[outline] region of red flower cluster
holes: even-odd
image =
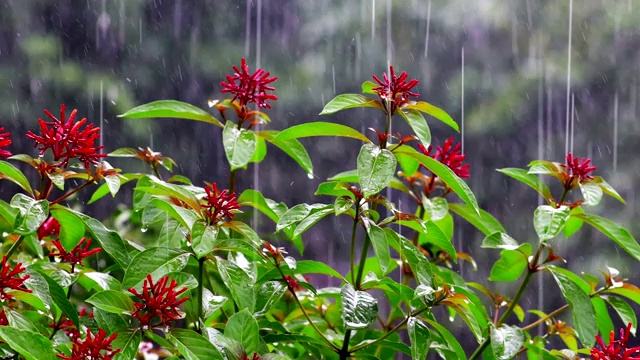
[[[285,279],[287,282],[289,288],[296,292],[304,289],[300,284],[299,280],[298,280],[294,277],[287,275],[286,274]],[[306,277],[305,278],[305,279],[308,283],[309,279],[310,278]]]
[[[5,311],[4,310],[0,312],[0,326],[8,326],[9,324],[8,319],[7,319]]]
[[[177,300],[178,296],[185,292],[188,288],[184,287],[178,291],[174,290],[178,287],[177,281],[173,280],[167,285],[169,277],[167,276],[163,277],[154,285],[151,275],[147,275],[147,279],[143,283],[142,294],[132,287],[127,290],[143,301],[134,303],[136,310],[131,314],[139,321],[142,328],[147,329],[152,326],[163,324],[163,325],[168,326],[170,322],[178,319],[182,317],[177,307],[188,300],[188,296]],[[151,324],[152,320],[157,317],[158,321],[156,324]]]
[[[226,218],[230,221],[234,218],[234,210],[239,210],[240,206],[237,202],[235,193],[229,193],[227,189],[220,191],[217,187],[217,183],[212,184],[208,184],[205,188],[206,193],[205,204],[203,204],[203,208],[205,208],[205,214],[210,220],[212,224],[216,224],[222,221]]]
[[[45,122],[41,117],[39,120],[41,135],[37,135],[30,130],[26,136],[35,142],[34,146],[40,150],[40,155],[44,154],[46,150],[50,149],[54,157],[54,161],[60,161],[59,167],[66,167],[71,159],[77,159],[88,169],[89,165],[98,163],[98,160],[107,155],[98,153],[104,146],[96,146],[95,142],[100,136],[99,132],[100,128],[96,127],[92,124],[88,124],[84,129],[81,129],[87,121],[86,117],[75,123],[77,110],[73,110],[68,119],[65,119],[65,104],[61,105],[61,114],[59,119],[54,116],[47,110],[43,111],[53,121]]]
[[[84,266],[83,259],[87,257],[97,253],[103,249],[99,248],[89,250],[92,240],[85,237],[83,237],[75,247],[71,251],[67,252],[62,245],[60,241],[56,240],[52,241],[53,245],[57,248],[57,252],[53,251],[54,252],[49,253],[49,256],[59,257],[61,262],[67,263],[71,263],[71,272],[73,272],[77,264]]]
[[[419,97],[420,94],[410,91],[420,82],[416,79],[413,79],[407,82],[408,76],[406,72],[402,72],[401,76],[396,76],[393,66],[390,66],[390,78],[385,72],[383,75],[383,80],[381,80],[375,75],[373,75],[373,79],[380,85],[372,89],[383,100],[382,104],[386,107],[385,100],[392,100],[391,109],[386,109],[393,114],[397,108],[399,108],[410,101],[410,97]]]
[[[74,338],[71,357],[60,354],[56,354],[59,358],[67,360],[83,360],[87,359],[96,360],[112,360],[115,355],[119,353],[121,349],[113,350],[111,343],[118,335],[115,333],[108,337],[106,331],[100,328],[97,335],[93,336],[90,329],[87,329],[87,336],[85,340],[81,340],[78,338]]]
[[[422,153],[437,160],[451,169],[458,176],[462,178],[468,178],[470,177],[468,164],[462,164],[466,156],[460,152],[461,144],[453,145],[454,138],[450,138],[444,142],[442,147],[438,146],[435,154],[431,156],[432,149],[432,145],[426,150],[423,145],[419,144],[418,146]]]
[[[262,69],[258,69],[252,74],[249,73],[249,68],[244,57],[241,60],[241,70],[234,65],[232,69],[236,72],[232,75],[227,75],[227,82],[222,81],[220,85],[224,88],[220,91],[224,93],[228,92],[234,94],[233,100],[238,99],[241,107],[250,103],[255,103],[258,107],[265,108],[271,108],[271,105],[265,101],[270,100],[274,101],[278,99],[276,95],[267,93],[267,91],[275,91],[275,87],[268,85],[277,80],[277,77],[269,78],[270,73]]]
[[[12,144],[12,140],[10,138],[11,133],[9,132],[5,132],[4,133],[5,129],[4,127],[0,127],[0,158],[7,158],[13,155],[7,150],[2,149],[7,147]]]
[[[26,275],[22,277],[17,276],[27,268],[22,266],[22,263],[18,263],[12,270],[9,264],[7,264],[7,260],[6,256],[3,256],[1,264],[2,268],[0,272],[0,301],[12,299],[12,296],[4,291],[7,288],[26,292],[30,293],[33,292],[25,287],[24,283],[31,275]]]
[[[60,231],[60,224],[54,217],[50,217],[42,223],[39,228],[37,232],[38,239],[41,240],[49,236],[58,236]]]
[[[249,358],[249,356],[247,355],[244,356],[243,360],[260,360],[260,356],[259,354],[254,352],[253,356],[251,357],[253,358]]]
[[[577,157],[573,157],[572,153],[569,153],[566,157],[567,164],[559,164],[566,170],[565,177],[566,177],[565,182],[566,185],[568,180],[570,184],[574,178],[578,178],[580,182],[590,181],[595,178],[589,174],[597,169],[595,166],[590,166],[591,159],[585,158],[580,159]]]
[[[591,349],[591,355],[594,360],[640,360],[640,347],[628,348],[627,347],[629,336],[632,324],[630,322],[625,329],[620,329],[620,339],[615,341],[615,334],[613,330],[610,333],[610,338],[609,345],[605,346],[600,335],[596,335],[597,344],[595,345],[600,347],[599,348],[595,347]]]

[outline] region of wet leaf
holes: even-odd
[[[564,205],[559,208],[555,208],[547,205],[541,205],[534,212],[533,224],[540,241],[544,242],[554,238],[561,232],[569,217],[570,212],[570,208]]]
[[[545,200],[549,201],[553,199],[551,192],[547,185],[536,176],[524,169],[514,168],[505,168],[501,169],[496,170],[519,181],[524,184],[529,186],[538,192]]]
[[[324,122],[312,122],[290,127],[278,134],[273,140],[276,141],[282,141],[309,137],[324,136],[332,136],[347,137],[361,140],[367,143],[371,142],[365,135],[350,127],[339,124]]]
[[[357,173],[361,189],[366,197],[377,193],[386,187],[394,176],[397,164],[395,157],[389,150],[380,148],[372,144],[366,144],[361,147],[357,160]]]
[[[441,109],[427,102],[421,101],[416,102],[411,102],[402,108],[405,109],[410,109],[417,110],[432,116],[437,119],[441,121],[455,130],[455,131],[460,132],[458,125],[451,117],[451,116]]]
[[[406,107],[405,107],[398,113],[402,116],[412,129],[414,133],[422,144],[426,149],[431,143],[431,135],[430,130],[426,121],[420,112],[416,110]]]
[[[377,300],[367,293],[363,291],[355,290],[353,286],[349,284],[345,284],[342,288],[340,293],[343,305],[342,316],[346,329],[354,330],[367,329],[372,323],[376,321],[378,314],[378,309]]]
[[[524,342],[525,338],[524,333],[519,327],[515,326],[502,325],[498,327],[492,325],[490,333],[491,342],[491,346],[493,353],[498,360],[507,360],[513,358],[518,353]]]
[[[411,355],[412,359],[417,359],[424,360],[426,357],[429,350],[430,344],[430,332],[427,326],[421,321],[414,317],[410,317],[407,323],[407,331],[409,336],[411,347]]]
[[[28,180],[24,174],[20,170],[10,163],[5,161],[0,160],[0,179],[5,179],[15,183],[19,186],[29,194],[33,196],[33,190]]]
[[[254,132],[244,129],[238,129],[235,123],[228,121],[225,126],[223,132],[223,145],[227,159],[231,167],[231,170],[234,170],[245,167],[249,162],[255,153],[257,146],[257,138]]]
[[[320,114],[321,115],[326,115],[335,113],[339,111],[351,108],[369,107],[380,108],[379,102],[375,100],[369,98],[358,94],[341,94],[332,99],[330,102],[326,104]]]
[[[138,106],[117,117],[124,118],[177,118],[201,121],[213,124],[222,127],[222,124],[214,117],[204,110],[190,104],[173,100],[160,100]]]
[[[576,217],[583,220],[587,223],[595,228],[615,242],[634,258],[640,262],[640,246],[629,231],[607,219],[596,215],[586,214],[575,214]]]

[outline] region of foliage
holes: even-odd
[[[624,202],[617,192],[595,172],[589,160],[567,155],[565,164],[536,159],[525,169],[506,168],[498,171],[537,190],[546,200],[531,216],[537,240],[525,243],[510,236],[503,224],[480,208],[474,194],[463,179],[471,176],[460,147],[451,137],[434,151],[425,113],[458,130],[456,123],[442,109],[423,101],[413,101],[418,81],[393,70],[362,85],[363,94],[340,94],[325,106],[322,115],[360,107],[381,111],[385,125],[372,140],[352,127],[328,122],[311,122],[280,131],[262,130],[271,120],[262,110],[277,100],[273,78],[261,68],[251,74],[245,60],[222,85],[234,98],[210,102],[216,114],[179,101],[165,100],[139,106],[123,114],[122,118],[172,117],[206,122],[221,128],[221,140],[229,166],[228,189],[221,189],[219,181],[197,186],[184,176],[162,176],[173,169],[174,161],[150,149],[119,149],[105,155],[96,143],[100,129],[73,114],[66,119],[63,104],[60,119],[45,111],[51,121],[40,120],[40,134],[27,133],[40,152],[37,159],[25,154],[11,156],[9,135],[1,135],[0,178],[20,187],[10,203],[0,202],[0,222],[5,250],[0,277],[0,351],[7,356],[18,354],[27,359],[129,359],[148,350],[148,341],[172,358],[199,359],[391,358],[400,352],[422,360],[432,351],[444,359],[481,358],[509,359],[524,353],[531,358],[573,357],[582,352],[612,357],[614,352],[636,352],[626,347],[629,335],[638,325],[628,301],[640,303],[640,290],[609,267],[600,286],[596,276],[576,274],[563,267],[564,259],[553,251],[560,233],[569,238],[586,223],[604,234],[640,262],[640,246],[629,232],[608,219],[586,212],[607,195]],[[314,136],[344,137],[361,141],[354,170],[338,174],[319,186],[317,194],[333,198],[326,203],[286,205],[267,198],[253,188],[236,197],[237,179],[250,164],[262,162],[271,143],[311,174],[312,168],[308,154],[299,139]],[[69,200],[79,191],[95,187],[91,202],[119,193],[128,182],[134,182],[132,210],[140,216],[145,232],[150,226],[160,231],[157,244],[135,243],[70,205]],[[305,232],[329,215],[347,217],[353,226],[342,231],[350,237],[350,272],[343,274],[327,265],[290,255],[283,244],[295,246],[302,255],[306,243]],[[461,259],[476,264],[472,255],[453,246],[453,212],[485,234],[481,247],[500,251],[486,284],[467,282],[453,270]],[[547,314],[538,309],[527,309],[540,319],[525,324],[521,298],[533,278],[549,272],[567,303]],[[151,174],[123,173],[105,161],[106,157],[136,157],[148,164]],[[449,318],[460,318],[477,344],[475,349],[464,349],[445,325]],[[275,234],[266,234],[246,223],[242,212],[260,211],[275,223]],[[601,340],[613,327],[607,304],[629,325],[608,347]],[[414,201],[406,210],[382,194],[389,189],[404,192]],[[319,288],[308,275],[332,277],[341,280],[341,288]],[[516,282],[520,284],[514,296],[502,295],[491,282]],[[399,119],[406,121],[413,135],[391,134],[391,124]],[[9,161],[26,163],[34,168],[39,180],[31,183],[20,168]],[[559,179],[562,191],[557,198],[538,175]],[[552,351],[548,338],[559,335],[567,348]],[[534,336],[531,331],[543,323],[547,325],[546,336]],[[571,326],[558,316],[570,310]],[[399,227],[409,228],[411,238],[401,235]]]

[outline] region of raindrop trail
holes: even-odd
[[[332,77],[333,91],[334,97],[336,94],[336,81],[335,70],[335,66],[336,65],[332,64]]]
[[[257,0],[257,7],[256,34],[256,71],[261,65],[261,50],[262,16],[262,0]],[[260,192],[259,169],[259,163],[255,163],[253,169],[253,178],[254,190]],[[257,231],[258,221],[258,212],[254,211],[253,215],[252,224]],[[260,131],[260,124],[256,124],[255,131]],[[257,198],[254,198],[254,201],[257,201]]]
[[[106,132],[104,126],[104,118],[103,101],[104,103],[103,94],[103,82],[101,79],[100,84],[100,105],[99,109],[100,117],[99,119],[101,132],[100,141],[100,154],[102,154],[104,150],[103,145],[104,147],[104,139],[106,135]]]
[[[574,132],[575,126],[574,128],[576,114],[575,107],[575,95],[573,92],[571,95],[571,113],[570,117],[571,121],[570,132],[570,152],[572,152],[573,154],[574,148]]]
[[[542,160],[544,157],[544,82],[546,75],[546,69],[543,69],[543,65],[542,58],[543,60],[542,48],[540,47],[538,51],[538,75],[539,79],[538,88],[538,101],[537,124],[538,141],[537,158]],[[537,303],[538,309],[544,309],[544,282],[542,276],[538,276],[537,281],[538,294]],[[544,330],[543,326],[538,326],[538,335],[542,337]],[[538,206],[545,204],[542,196],[538,196]],[[541,178],[541,174],[537,177]]]
[[[428,56],[429,39],[430,33],[430,29],[431,9],[431,5],[432,1],[430,0],[428,1],[427,12],[427,17],[426,32],[425,41],[424,58],[427,58]]]
[[[250,50],[250,46],[251,24],[251,9],[252,1],[250,0],[246,2],[246,9],[245,30],[245,57],[249,57]]]
[[[565,154],[569,152],[569,137],[570,115],[570,97],[571,75],[571,65],[572,43],[572,16],[573,0],[569,0],[569,16],[568,39],[567,64],[567,76],[566,99],[566,106],[565,129]]]
[[[374,44],[375,36],[375,24],[376,4],[376,0],[372,0],[372,4],[371,23],[371,42],[372,46]]]
[[[616,172],[617,170],[618,144],[618,123],[619,107],[619,103],[618,92],[616,91],[614,95],[614,113],[613,136],[613,171]]]
[[[389,79],[391,79],[390,68],[393,60],[392,57],[392,24],[391,20],[392,10],[392,0],[387,0],[387,4],[386,9],[387,12],[386,17],[386,52],[387,68],[389,72]],[[393,194],[390,187],[387,187],[386,192],[386,196],[389,201],[393,203],[392,196]],[[389,133],[392,134],[392,126],[393,122],[390,122],[389,127]],[[390,211],[388,215],[391,215]]]
[[[464,76],[465,56],[464,47],[461,47],[461,125],[460,129],[461,137],[461,151],[464,156],[465,141],[464,132],[464,87],[465,89]]]

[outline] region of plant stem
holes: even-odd
[[[367,257],[367,254],[371,243],[368,233],[365,237],[362,250],[361,257],[358,269],[358,271],[355,283],[355,287],[358,291],[360,289],[363,276],[364,269]]]
[[[564,201],[569,191],[566,186],[565,187],[562,194],[557,206],[560,206]]]
[[[350,356],[349,345],[350,340],[352,331],[350,330],[346,330],[345,335],[343,342],[343,346],[340,350],[339,352],[340,360],[346,360]]]
[[[569,308],[569,304],[566,304],[561,307],[532,323],[522,328],[523,331],[527,331],[532,329],[546,321],[551,318],[555,316]]]
[[[431,308],[431,306],[426,306],[411,313],[403,319],[400,323],[395,326],[389,331],[380,337],[370,342],[366,343],[354,347],[350,350],[350,354],[355,352],[366,348],[376,344],[382,341],[397,331],[406,324],[411,317],[415,317],[419,315],[425,311]]]
[[[204,323],[203,314],[203,292],[204,288],[203,285],[204,275],[206,256],[198,260],[199,265],[198,278],[198,313],[198,317],[197,328],[200,334],[202,330],[200,323],[201,319]]]
[[[350,263],[351,277],[352,283],[355,283],[355,250],[356,236],[358,220],[359,205],[357,204],[356,203],[355,215],[354,222],[353,220],[352,235],[351,241],[350,258]]]
[[[86,182],[74,189],[66,193],[59,198],[51,202],[50,201],[50,205],[53,205],[58,203],[64,200],[70,196],[74,194],[85,187],[93,183],[94,183],[94,179],[90,179],[92,180],[87,180]]]
[[[301,311],[311,326],[321,338],[334,352],[339,353],[340,349],[330,340],[323,333],[316,325],[312,320],[304,307],[300,301],[294,289],[291,287],[278,263],[276,261],[275,266],[280,274],[282,279],[287,286],[288,290],[291,294]]]
[[[235,192],[236,174],[236,170],[232,170],[230,171],[229,180],[229,193],[233,193]]]
[[[24,234],[23,236],[22,234],[11,247],[5,255],[8,260],[10,258],[12,254],[21,244],[25,238]]]
[[[516,294],[507,309],[499,319],[495,325],[497,327],[508,319],[511,314],[518,303],[532,276],[537,270],[537,264],[541,252],[542,246],[539,246],[535,256],[532,262],[528,265],[526,274]],[[490,341],[490,337],[487,337],[479,346],[474,352],[468,360],[474,360],[479,358],[484,350],[489,345]]]

